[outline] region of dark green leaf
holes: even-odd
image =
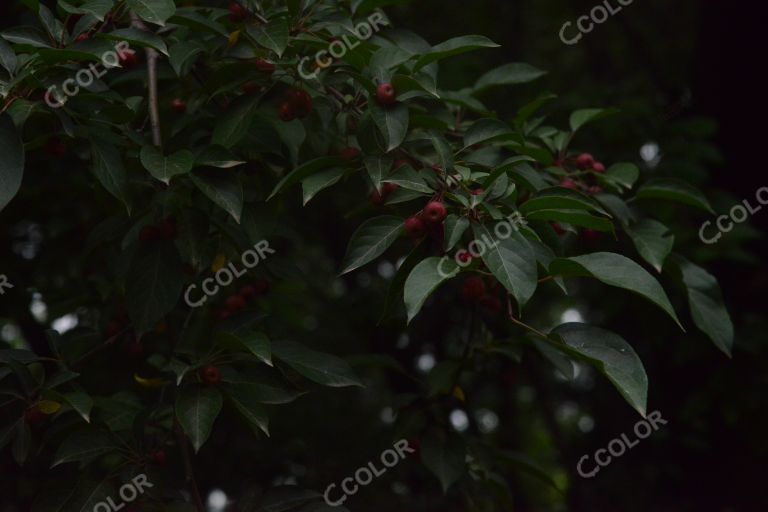
[[[403,230],[403,219],[393,216],[382,216],[368,220],[359,227],[352,236],[342,266],[341,274],[345,274],[366,264],[383,254],[394,242]]]
[[[128,270],[126,280],[126,300],[128,312],[138,333],[142,333],[155,327],[157,323],[175,307],[181,294],[184,280],[182,269],[183,265],[173,244],[157,243],[147,247],[140,247],[136,252]]]
[[[436,257],[431,257],[423,260],[413,269],[406,280],[404,287],[404,299],[409,323],[418,314],[429,295],[445,281],[457,275],[460,269],[452,259]]]
[[[184,431],[189,438],[196,453],[210,436],[215,421],[222,408],[223,402],[221,393],[216,388],[198,385],[193,385],[182,389],[176,401],[175,408],[176,416]]]
[[[315,351],[295,342],[285,341],[274,341],[273,346],[273,355],[290,366],[300,374],[309,379],[322,385],[332,387],[363,386],[360,380],[354,373],[349,365],[342,359],[336,356]]]
[[[15,127],[11,118],[8,114],[4,113],[0,115],[0,210],[4,209],[19,191],[23,177],[25,158],[23,143],[20,136]]]

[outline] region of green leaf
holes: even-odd
[[[68,13],[75,14],[89,14],[95,17],[99,21],[103,21],[107,13],[114,7],[114,0],[87,0],[76,7],[62,0],[58,0],[58,6]]]
[[[246,161],[237,160],[229,150],[219,146],[213,145],[205,148],[195,157],[195,167],[206,166],[226,169],[235,167],[244,164]]]
[[[494,48],[500,46],[482,35],[471,35],[453,38],[437,45],[420,57],[414,66],[413,71],[415,72],[427,65],[438,60],[472,51],[481,48]]]
[[[403,219],[395,216],[381,216],[366,221],[358,228],[352,236],[345,256],[341,274],[345,274],[366,264],[380,256],[391,246],[401,233],[403,229]]]
[[[286,387],[283,383],[285,379],[277,379],[268,374],[252,371],[245,372],[241,372],[234,378],[225,377],[225,387],[235,386],[248,393],[255,401],[261,404],[280,405],[290,403],[307,393]]]
[[[180,151],[168,156],[164,156],[162,152],[158,147],[147,145],[140,150],[140,160],[145,169],[155,178],[167,185],[170,183],[172,177],[188,173],[192,170],[194,163],[194,157],[191,151],[187,150]]]
[[[566,323],[553,330],[552,334],[560,338],[564,345],[554,343],[554,347],[589,363],[609,379],[632,407],[645,417],[646,411],[648,381],[646,373],[641,361],[631,346],[622,338],[616,334],[606,330],[580,323]]]
[[[309,161],[301,165],[282,178],[272,191],[267,199],[268,200],[272,199],[275,195],[296,183],[300,182],[307,177],[320,170],[336,166],[342,166],[345,162],[339,157],[321,157]]]
[[[570,117],[570,126],[572,131],[575,132],[588,123],[616,113],[617,109],[582,109],[573,112]]]
[[[550,263],[550,273],[566,277],[585,276],[593,277],[610,286],[622,288],[635,293],[651,301],[662,309],[684,330],[664,290],[657,280],[639,265],[625,256],[612,253],[601,252],[568,258],[559,258]]]
[[[302,184],[303,194],[303,204],[305,205],[319,192],[335,184],[343,177],[345,170],[342,168],[332,168],[312,175],[303,180]]]
[[[297,372],[312,381],[328,387],[340,387],[355,386],[364,387],[347,362],[336,356],[315,351],[295,342],[285,341],[274,341],[273,346],[273,355],[280,360],[287,364]]]
[[[102,431],[91,428],[87,428],[75,432],[63,440],[56,453],[51,468],[64,463],[80,461],[86,461],[115,450],[116,447],[109,435]]]
[[[539,210],[562,209],[581,210],[594,211],[610,217],[610,215],[599,203],[590,197],[575,191],[566,189],[559,187],[554,187],[539,191],[524,203],[520,207],[520,212],[525,215]]]
[[[409,111],[407,106],[401,102],[395,105],[387,107],[382,107],[376,104],[370,107],[370,111],[374,122],[385,139],[387,146],[387,153],[400,146],[407,136],[409,123]]]
[[[474,92],[477,93],[496,86],[521,84],[531,82],[546,74],[546,72],[539,69],[526,63],[510,63],[501,66],[490,71],[481,76],[476,83],[474,87]]]
[[[224,387],[224,392],[229,400],[234,404],[236,408],[249,423],[252,428],[260,430],[269,437],[269,419],[266,408],[256,400],[252,387],[244,385],[228,385]]]
[[[446,139],[436,130],[431,130],[428,136],[436,151],[438,158],[438,164],[445,172],[451,172],[454,167],[454,162],[453,153],[450,145]]]
[[[458,266],[451,258],[429,257],[420,262],[407,277],[404,287],[404,299],[409,323],[418,314],[427,298],[445,281],[457,275],[460,270]]]
[[[516,300],[521,310],[533,295],[538,285],[538,277],[535,254],[523,236],[511,226],[505,232],[510,231],[510,236],[501,239],[485,225],[473,224],[473,230],[476,241],[480,244],[477,249],[481,254],[483,262],[505,288]]]
[[[394,183],[405,189],[411,190],[427,194],[433,194],[433,191],[419,172],[414,170],[409,164],[399,169],[387,178],[382,180],[383,182]]]
[[[226,211],[234,218],[236,222],[240,223],[243,206],[243,189],[241,184],[236,175],[230,172],[204,173],[197,171],[190,174],[193,183],[212,201]]]
[[[271,343],[268,337],[264,333],[258,332],[243,332],[245,333],[224,331],[218,334],[218,338],[225,346],[244,350],[252,354],[269,366],[273,366],[271,355]]]
[[[527,214],[526,218],[530,220],[562,222],[598,231],[609,232],[613,230],[613,225],[611,221],[605,218],[595,216],[583,210],[571,209],[538,209]]]
[[[168,49],[163,39],[156,34],[130,27],[119,29],[106,33],[99,33],[95,36],[101,39],[106,39],[120,41],[126,41],[131,47],[135,46],[153,48],[164,55],[168,56]]]
[[[46,40],[44,34],[35,28],[29,27],[14,27],[3,31],[0,36],[11,43],[39,48],[51,48],[51,46]]]
[[[157,323],[175,307],[181,294],[184,280],[182,269],[183,265],[178,253],[173,245],[168,243],[156,243],[146,247],[139,247],[128,269],[126,279],[126,300],[128,313],[138,334],[154,328]]]
[[[187,75],[194,64],[196,56],[205,52],[205,47],[198,42],[180,41],[169,48],[169,61],[177,76],[182,77]]]
[[[618,185],[621,188],[631,189],[639,177],[639,169],[635,164],[629,163],[616,163],[607,170],[604,178],[611,183]]]
[[[82,417],[86,422],[90,423],[90,415],[93,405],[93,399],[86,393],[82,391],[72,391],[74,392],[69,392],[59,395],[63,400],[66,403]]]
[[[625,227],[626,231],[632,240],[635,247],[644,260],[656,269],[657,272],[661,272],[666,258],[670,253],[673,247],[675,238],[671,233],[668,227],[661,223],[652,219],[646,218],[638,222]]]
[[[172,0],[127,0],[128,7],[146,21],[163,26],[168,19],[175,14],[176,10],[175,2]]]
[[[15,72],[18,62],[18,60],[13,50],[9,44],[5,42],[4,38],[0,38],[0,66],[6,69],[11,76],[13,76]]]
[[[464,135],[464,149],[468,148],[473,145],[511,138],[515,136],[510,126],[503,122],[495,119],[484,118],[474,122]]]
[[[112,195],[121,201],[126,207],[129,213],[131,209],[128,196],[128,191],[127,176],[124,168],[122,156],[117,148],[109,142],[94,134],[92,135],[92,147],[93,169],[95,175],[104,188]]]
[[[431,432],[423,439],[420,450],[423,463],[439,480],[444,493],[463,476],[466,470],[466,449],[463,439],[456,434],[440,435]]]
[[[242,97],[242,99],[234,104],[216,123],[211,140],[212,144],[221,146],[225,148],[230,148],[239,143],[248,132],[253,123],[256,116],[256,109],[258,105],[258,98],[252,97]]]
[[[730,357],[734,340],[734,328],[729,314],[725,306],[717,279],[702,268],[696,265],[679,255],[673,255],[670,259],[679,274],[686,289],[692,318],[696,326],[708,336],[717,347]]]
[[[446,219],[445,224],[445,245],[444,249],[449,252],[459,242],[471,223],[468,218],[464,216],[460,217],[454,214],[450,214]]]
[[[413,269],[424,257],[422,244],[417,244],[397,269],[397,271],[389,286],[381,316],[378,321],[378,324],[393,315],[396,305],[401,304],[403,296],[404,286],[407,278]]]
[[[24,173],[25,156],[23,144],[22,140],[11,118],[8,114],[0,114],[0,210],[4,209],[19,191]]]
[[[377,191],[381,192],[381,184],[382,180],[392,167],[394,161],[392,157],[387,155],[382,156],[369,156],[364,159],[364,165],[373,184]]]
[[[290,42],[289,33],[289,27],[287,18],[279,18],[271,20],[266,24],[252,25],[248,25],[247,29],[248,33],[257,43],[265,48],[273,50],[280,58]]]
[[[641,199],[661,199],[668,200],[700,208],[710,213],[715,213],[708,201],[701,191],[684,181],[670,178],[656,178],[649,181],[642,185],[636,194],[636,198]]]
[[[222,396],[218,389],[211,387],[199,385],[193,385],[182,389],[175,402],[175,413],[184,431],[191,441],[196,453],[211,434],[214,423],[222,408],[223,402]]]

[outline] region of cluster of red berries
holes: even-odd
[[[249,15],[248,11],[241,5],[237,2],[229,2],[228,9],[230,13],[229,16],[230,21],[236,23],[241,22],[247,19]]]
[[[500,300],[495,294],[488,293],[484,280],[478,276],[471,276],[466,278],[462,286],[461,295],[463,300],[467,302],[476,302],[492,313],[498,313],[501,309],[502,305]]]
[[[221,372],[216,366],[212,365],[208,365],[203,367],[199,370],[199,376],[202,382],[207,385],[218,385],[221,381]]]
[[[224,307],[215,312],[215,318],[220,321],[227,319],[231,315],[240,311],[246,307],[247,302],[259,296],[266,294],[269,290],[269,283],[264,277],[256,280],[251,284],[245,285],[237,292],[227,297],[224,302]]]
[[[412,216],[405,220],[404,225],[406,233],[414,239],[418,239],[426,235],[430,227],[440,227],[447,216],[447,210],[444,204],[438,200],[433,200],[426,205],[420,214]]]
[[[591,154],[587,153],[581,153],[576,159],[576,165],[578,169],[583,170],[591,170],[599,174],[605,173],[605,166],[600,162],[595,160]]]
[[[597,174],[604,174],[606,169],[604,165],[600,162],[596,161],[592,155],[588,153],[581,153],[575,160],[575,164],[578,169],[583,171],[590,170]],[[561,187],[574,190],[582,190],[590,195],[594,195],[602,193],[603,189],[596,185],[588,185],[574,180],[569,177],[564,177],[560,183]]]
[[[393,85],[389,83],[382,83],[377,87],[376,94],[376,98],[378,103],[383,106],[388,106],[394,104],[396,101],[396,93],[395,89]]]
[[[142,244],[147,244],[159,240],[171,240],[175,239],[177,235],[176,220],[170,217],[155,225],[151,224],[143,227],[139,234],[139,242]]]
[[[297,118],[302,119],[307,117],[311,113],[313,102],[311,95],[304,90],[296,89],[291,89],[285,93],[285,99],[281,104],[279,108],[279,116],[281,120],[288,122]]]

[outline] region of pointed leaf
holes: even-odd
[[[295,342],[285,341],[274,341],[273,346],[273,355],[290,366],[300,374],[309,379],[322,385],[331,387],[364,386],[346,361],[336,356],[315,351]]]
[[[403,230],[403,219],[393,216],[382,216],[368,220],[359,227],[352,236],[343,262],[341,274],[345,274],[366,264],[383,254],[394,242]]]
[[[451,258],[430,257],[423,260],[409,274],[404,286],[404,299],[409,323],[418,314],[427,298],[445,281],[457,275],[460,270],[458,266]]]
[[[193,385],[182,389],[176,401],[175,408],[176,416],[184,431],[189,438],[197,453],[211,434],[215,420],[220,412],[223,404],[223,398],[218,389],[199,385]]]
[[[24,170],[25,154],[22,140],[11,118],[8,114],[0,114],[0,210],[4,209],[19,191],[21,184]]]

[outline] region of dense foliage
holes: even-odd
[[[483,35],[460,36],[435,45],[388,22],[378,0],[254,2],[217,6],[167,0],[59,1],[53,6],[25,0],[24,23],[0,33],[0,209],[23,238],[0,270],[14,287],[3,290],[14,310],[2,314],[14,320],[27,342],[0,350],[0,447],[9,450],[26,479],[4,497],[35,510],[89,510],[141,473],[155,485],[133,505],[143,510],[202,509],[205,491],[224,485],[238,510],[331,510],[323,501],[325,486],[356,468],[345,466],[328,475],[305,452],[339,434],[337,423],[319,426],[325,415],[345,416],[348,431],[371,429],[371,411],[389,405],[388,428],[355,447],[361,466],[400,439],[407,439],[431,478],[415,478],[444,510],[508,510],[515,493],[507,476],[511,471],[530,473],[557,491],[564,483],[480,425],[470,431],[456,428],[451,415],[491,383],[511,383],[524,355],[536,351],[568,380],[587,367],[602,375],[641,416],[648,412],[646,370],[624,333],[578,322],[534,328],[535,312],[561,296],[580,293],[583,276],[617,290],[638,315],[705,333],[717,348],[730,356],[734,332],[715,277],[674,250],[675,238],[654,213],[661,202],[713,212],[703,192],[671,176],[646,179],[633,162],[598,162],[601,147],[574,145],[580,129],[615,113],[613,109],[585,108],[569,112],[564,126],[550,120],[552,94],[543,93],[503,120],[484,101],[491,93],[538,80],[546,73],[525,63],[509,63],[481,75],[470,88],[442,89],[438,66],[445,59],[498,46]],[[408,347],[409,337],[426,342],[440,359],[418,375],[392,347]],[[54,318],[75,314],[76,328],[41,332],[26,292]],[[293,421],[280,437],[269,421],[307,401],[314,421]],[[380,325],[388,334],[365,348],[354,344],[354,325]],[[321,251],[322,244],[345,235],[347,219],[357,224],[344,255]],[[375,280],[389,283],[374,311],[357,293]],[[209,465],[220,468],[221,481],[200,482],[195,473]],[[420,322],[426,310],[438,311],[439,324]],[[26,216],[31,203],[42,213],[32,221]],[[239,461],[244,452],[269,463]],[[343,404],[375,403],[358,411]]]

